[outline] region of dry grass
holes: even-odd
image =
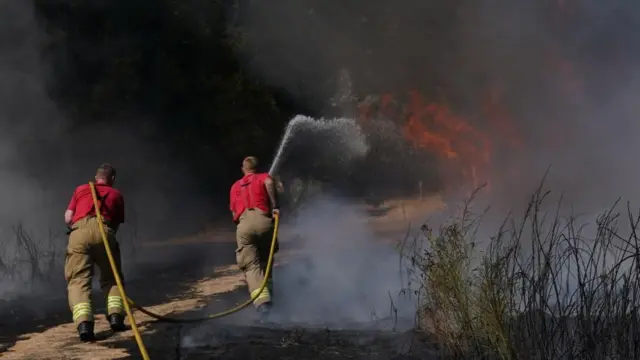
[[[22,223],[17,223],[3,230],[0,237],[1,244],[0,249],[0,286],[5,300],[14,296],[31,295],[55,287],[62,286],[63,278],[63,268],[65,259],[67,236],[64,232],[49,231],[43,235],[31,231]],[[138,229],[134,226],[118,238],[122,246],[123,256],[127,256],[128,262],[133,262],[135,258],[137,245],[135,239]]]
[[[46,284],[54,281],[54,275],[60,275],[56,271],[60,268],[64,258],[64,248],[60,246],[61,242],[60,239],[63,234],[57,234],[50,231],[46,237],[37,237],[25,228],[22,223],[18,223],[10,228],[6,235],[2,240],[2,247],[0,247],[0,277],[5,282],[19,282],[25,284],[37,285]]]
[[[576,217],[561,218],[559,205],[552,211],[545,211],[548,194],[540,190],[535,193],[522,219],[518,221],[510,216],[494,235],[483,242],[479,230],[483,214],[474,214],[470,209],[471,201],[465,204],[460,215],[435,230],[425,224],[413,244],[404,244],[405,258],[410,261],[409,284],[421,298],[418,319],[422,329],[434,336],[445,348],[444,354],[446,358],[483,359],[627,359],[640,357],[640,324],[638,314],[640,302],[640,243],[636,231],[640,218],[627,207],[622,215],[617,211],[618,203],[590,224],[579,222]],[[624,224],[626,235],[618,228]]]

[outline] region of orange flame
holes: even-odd
[[[519,162],[527,157],[516,158],[513,153],[525,150],[525,141],[513,118],[505,100],[506,89],[491,83],[480,102],[480,107],[464,114],[458,109],[453,109],[449,103],[428,98],[416,91],[410,91],[405,97],[394,94],[370,95],[359,106],[360,121],[367,121],[382,116],[395,122],[402,128],[402,136],[414,149],[432,154],[437,158],[441,180],[454,191],[459,191],[459,186],[473,190],[484,184],[497,183],[490,178],[499,175],[498,171],[504,162],[509,166],[517,166],[509,170],[524,174],[526,167]],[[549,45],[541,54],[539,62],[554,81],[554,88],[571,103],[585,102],[587,94],[585,68],[568,60],[571,54],[558,43]],[[572,0],[556,0],[554,9],[561,25],[573,16],[579,15],[580,3]],[[542,140],[545,146],[562,145],[568,136],[567,131],[553,124]],[[526,133],[532,140],[539,135]],[[555,86],[557,80],[560,86]],[[528,146],[533,144],[530,140]]]
[[[402,114],[394,116],[393,109],[389,109],[390,105],[398,102],[394,96],[387,94],[376,97],[371,97],[359,107],[360,120],[364,121],[381,115],[399,123],[402,128],[402,135],[414,149],[434,154],[438,161],[438,168],[447,192],[472,191],[483,185],[490,185],[495,144],[517,149],[522,147],[522,139],[512,121],[508,109],[501,103],[502,93],[498,87],[491,87],[478,116],[470,118],[454,113],[447,104],[427,101],[418,91],[410,91]],[[484,118],[485,122],[482,131],[472,120],[478,121]]]

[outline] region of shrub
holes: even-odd
[[[596,218],[595,226],[579,222],[576,216],[560,217],[561,201],[553,212],[544,211],[548,194],[539,190],[533,195],[522,220],[509,216],[494,234],[483,241],[480,230],[484,214],[474,214],[470,207],[474,197],[463,205],[460,215],[435,229],[425,224],[412,244],[412,251],[406,257],[411,263],[410,282],[421,284],[415,291],[421,298],[418,318],[421,329],[434,337],[444,348],[443,354],[446,358],[485,359],[629,359],[640,357],[640,323],[637,318],[640,302],[640,245],[636,231],[640,218],[627,207],[625,220],[616,210],[619,204]],[[627,236],[620,231],[619,225],[628,225]]]

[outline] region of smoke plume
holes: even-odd
[[[491,175],[493,184],[490,204],[508,209],[524,201],[550,167],[546,183],[552,191],[565,193],[565,200],[576,206],[590,209],[606,207],[619,196],[636,200],[638,173],[633,165],[633,155],[637,152],[635,139],[638,83],[636,61],[638,57],[637,30],[639,5],[632,1],[586,2],[535,1],[513,2],[499,0],[450,2],[403,0],[392,4],[379,1],[355,2],[348,5],[339,2],[287,1],[277,4],[250,3],[245,10],[245,25],[249,31],[249,52],[261,56],[250,65],[256,74],[322,107],[333,94],[336,84],[346,69],[351,75],[355,96],[363,100],[368,94],[401,94],[417,89],[430,101],[440,101],[444,95],[456,113],[472,114],[477,110],[488,86],[499,86],[511,120],[523,139],[523,149],[517,150],[496,146]],[[492,134],[496,139],[504,135]]]
[[[369,323],[382,319],[395,321],[397,316],[412,319],[415,309],[413,301],[400,295],[404,285],[401,276],[402,270],[399,264],[399,254],[387,243],[381,242],[366,222],[364,211],[346,201],[326,196],[322,196],[308,203],[290,224],[291,228],[285,234],[293,238],[288,243],[293,249],[293,256],[274,272],[274,285],[277,298],[277,316],[272,320],[287,323],[345,326]]]
[[[12,283],[21,284],[17,289],[28,293],[29,286],[38,276],[28,264],[33,256],[21,240],[18,229],[23,229],[29,244],[40,256],[40,271],[49,274],[54,280],[62,279],[62,265],[66,243],[63,214],[75,187],[92,180],[98,166],[104,162],[111,162],[118,170],[117,187],[123,192],[126,204],[127,219],[119,234],[125,250],[131,247],[131,242],[155,241],[182,234],[185,228],[192,230],[206,223],[211,215],[211,206],[198,193],[191,178],[184,174],[181,164],[174,161],[164,148],[154,145],[153,119],[145,119],[134,112],[125,112],[108,122],[77,121],[69,111],[59,108],[49,95],[53,79],[50,58],[45,57],[44,47],[52,35],[44,31],[44,22],[38,18],[32,1],[9,1],[0,4],[0,164],[0,226],[3,244],[0,256],[3,272],[0,276],[0,296],[9,299],[11,295],[2,292],[13,288]],[[125,274],[135,276],[136,266],[125,251]],[[184,204],[189,204],[188,211],[175,212],[178,207],[184,208]],[[174,256],[164,260],[179,261]],[[61,295],[65,287],[59,285]],[[55,268],[51,273],[50,261]]]

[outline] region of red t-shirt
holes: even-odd
[[[248,209],[258,209],[266,213],[269,211],[269,199],[265,184],[266,179],[270,178],[269,173],[260,173],[256,174],[248,174],[233,184],[230,193],[230,209],[234,215],[234,221],[237,221],[244,211]]]
[[[103,184],[95,184],[96,191],[99,198],[98,201],[101,207],[101,214],[105,221],[109,221],[112,226],[117,226],[124,222],[124,201],[120,192],[109,185]],[[72,219],[72,224],[83,218],[91,215],[95,215],[93,200],[89,184],[85,184],[77,187],[72,196],[67,209],[75,212]]]

